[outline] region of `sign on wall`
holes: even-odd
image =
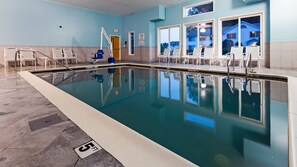
[[[139,33],[138,38],[138,45],[140,46],[144,46],[145,44],[145,34],[143,33]]]

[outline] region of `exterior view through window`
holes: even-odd
[[[186,37],[185,42],[186,40],[186,45],[185,52],[186,50],[186,55],[192,54],[195,47],[196,48],[201,47],[203,48],[208,47],[212,47],[213,45],[213,22],[206,22],[202,23],[195,23],[187,24],[185,25]]]
[[[189,6],[183,8],[184,16],[185,17],[193,16],[207,13],[215,11],[214,10],[214,5],[213,1],[207,1],[205,2],[204,2],[196,4]]]
[[[128,33],[129,45],[129,50],[128,48],[129,55],[134,55],[135,50],[134,52],[135,40],[135,33],[134,32],[130,32]]]
[[[175,26],[173,27],[163,28],[159,29],[159,50],[161,55],[163,55],[164,51],[165,48],[169,48],[170,50],[171,55],[173,51],[176,48],[180,48],[180,28],[179,26]]]
[[[234,19],[226,20],[222,21],[222,33],[221,31],[222,37],[222,54],[224,55],[230,52],[232,46],[240,46],[244,47],[244,53],[245,51],[245,47],[248,46],[262,46],[261,43],[261,25],[261,17],[262,16],[258,15],[257,16],[245,17],[241,17]]]

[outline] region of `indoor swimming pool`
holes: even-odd
[[[155,69],[132,67],[124,67],[93,69],[89,70],[36,73],[37,76],[75,97],[115,120],[188,160],[202,167],[245,167],[288,166],[288,104],[287,97],[282,96],[288,92],[280,92],[280,88],[287,90],[287,83],[283,81],[227,76],[177,71],[172,71],[164,69]]]

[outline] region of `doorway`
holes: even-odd
[[[111,36],[111,40],[113,47],[113,55],[116,61],[117,60],[121,60],[121,56],[120,49],[121,51],[120,45],[121,47],[120,42],[120,36]]]

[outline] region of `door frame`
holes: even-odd
[[[119,35],[110,35],[110,39],[113,37],[119,37],[119,61],[121,61],[121,36]]]

